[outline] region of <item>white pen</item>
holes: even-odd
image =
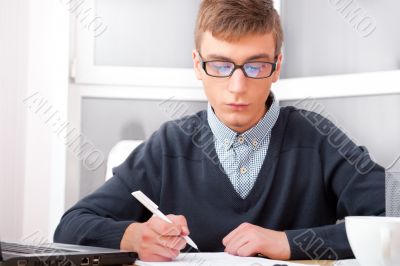
[[[143,193],[140,191],[137,191],[130,193],[140,202],[150,211],[155,215],[165,221],[169,223],[172,223],[172,221],[159,210],[157,205],[152,201]],[[198,250],[198,248],[196,244],[187,236],[182,237],[184,238],[189,245]]]

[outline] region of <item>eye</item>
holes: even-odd
[[[233,67],[232,63],[228,62],[213,61],[208,63],[209,69],[210,71],[214,73],[217,72],[217,73],[223,75],[229,75]]]
[[[254,77],[252,76],[257,76],[261,70],[262,66],[263,65],[259,64],[252,63],[250,64],[246,64],[244,67],[245,70],[247,74],[248,75]]]
[[[252,71],[258,70],[261,68],[258,66],[247,66],[246,69]]]
[[[212,66],[217,69],[228,69],[232,66],[229,63],[225,62],[212,62]]]
[[[252,62],[244,65],[244,68],[247,75],[251,77],[260,77],[269,76],[269,75],[271,71],[271,65],[267,63],[259,62]]]

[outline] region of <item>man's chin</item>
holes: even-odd
[[[233,130],[237,132],[242,132],[248,129],[247,128],[248,123],[249,122],[240,120],[234,119],[236,120],[228,120],[226,126],[227,126]]]

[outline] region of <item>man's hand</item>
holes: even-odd
[[[172,225],[155,216],[151,217],[147,222],[141,223],[133,223],[128,226],[122,238],[120,245],[121,249],[133,251],[138,253],[140,259],[144,261],[169,261],[179,255],[180,251],[186,246],[186,242],[182,237],[189,234],[186,220],[184,216],[167,215],[167,217],[173,222]]]
[[[245,256],[252,256],[260,254],[272,259],[283,260],[288,260],[290,257],[290,246],[286,234],[283,232],[275,231],[267,229],[248,223],[243,223],[232,231],[223,240],[223,244],[225,247],[225,251],[232,255]]]

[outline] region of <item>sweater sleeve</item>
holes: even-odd
[[[327,119],[323,118],[315,128],[322,137],[319,150],[321,163],[323,171],[322,176],[324,183],[325,192],[332,200],[332,206],[336,208],[336,217],[338,221],[343,220],[347,216],[363,216],[367,215],[378,216],[385,214],[385,179],[384,168],[374,162],[370,156],[366,148],[356,145],[345,133],[335,126]],[[344,222],[338,222],[337,224],[329,225],[313,228],[309,228],[290,230],[285,231],[289,241],[291,252],[291,259],[341,259],[354,257],[348,241]]]
[[[162,151],[158,132],[155,132],[149,140],[137,147],[121,165],[113,169],[113,177],[105,183],[93,193],[81,200],[64,214],[54,234],[54,241],[64,243],[86,245],[120,249],[120,242],[127,227],[134,222],[143,222],[147,220],[151,217],[151,213],[140,204],[130,193],[139,189],[157,202],[159,197],[160,181],[159,175],[162,161],[161,159]]]

